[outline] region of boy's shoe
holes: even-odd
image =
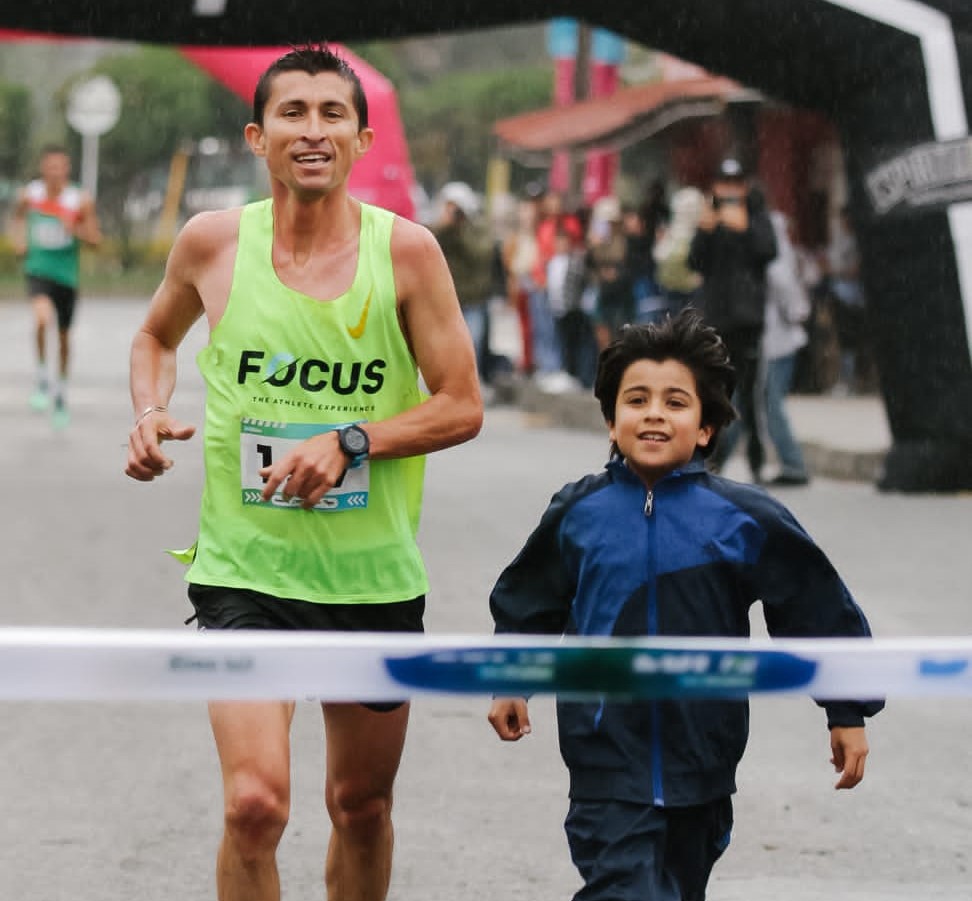
[[[47,392],[41,389],[37,389],[30,395],[29,404],[32,409],[39,412],[46,410],[50,403],[50,398]]]
[[[52,420],[53,426],[55,430],[64,430],[70,423],[70,415],[68,410],[62,401],[57,401],[53,413]]]

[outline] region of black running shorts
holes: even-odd
[[[301,600],[280,598],[250,589],[190,584],[187,594],[196,612],[186,623],[196,620],[200,629],[225,630],[243,629],[301,631],[378,632],[424,633],[425,595],[404,601],[388,603],[344,604],[316,603]],[[367,708],[380,712],[387,712],[401,707],[404,701],[391,701],[387,703],[364,703]]]
[[[66,331],[71,327],[77,300],[77,292],[75,288],[60,283],[47,278],[35,276],[27,276],[28,294],[30,298],[45,296],[51,300],[56,312],[59,330]]]

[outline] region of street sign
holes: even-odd
[[[107,76],[99,75],[76,86],[71,93],[66,114],[68,122],[75,131],[85,136],[99,136],[112,129],[119,119],[121,104],[121,95],[114,82]]]
[[[82,186],[94,197],[97,193],[98,171],[99,137],[114,127],[119,118],[121,107],[121,95],[115,83],[107,76],[99,75],[79,84],[72,90],[66,112],[67,121],[73,129],[82,135]]]

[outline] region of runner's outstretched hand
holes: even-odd
[[[125,471],[128,476],[139,481],[150,481],[160,476],[174,465],[173,461],[162,452],[161,443],[167,440],[187,440],[193,436],[196,430],[194,426],[178,422],[166,412],[153,410],[140,418],[129,434],[127,465]]]

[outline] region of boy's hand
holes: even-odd
[[[531,729],[529,718],[527,701],[522,698],[496,698],[493,703],[487,718],[499,737],[505,741],[515,741],[530,733]]]
[[[832,755],[831,762],[837,772],[842,774],[835,785],[835,789],[852,789],[863,779],[868,748],[864,727],[835,727],[830,730]]]

